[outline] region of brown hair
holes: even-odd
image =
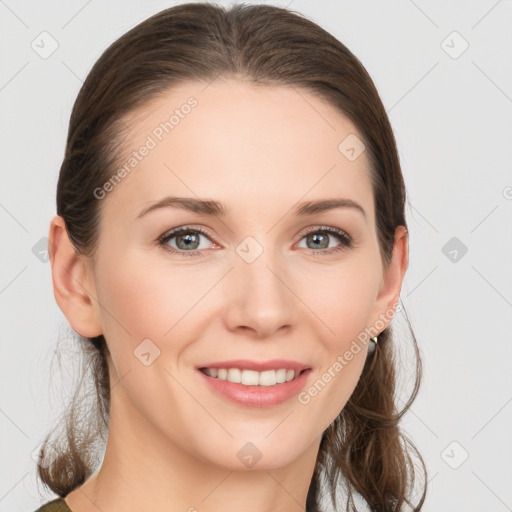
[[[98,236],[100,205],[93,192],[111,178],[122,148],[123,137],[127,130],[123,117],[179,83],[189,80],[210,81],[219,77],[242,77],[255,83],[285,85],[302,88],[329,102],[353,122],[363,139],[369,159],[380,251],[386,265],[390,263],[396,227],[405,225],[405,189],[394,136],[386,112],[372,80],[360,61],[336,38],[298,12],[269,5],[235,5],[228,9],[207,3],[189,3],[163,10],[134,27],[107,48],[92,68],[77,97],[71,115],[65,155],[60,171],[57,189],[57,213],[64,218],[69,237],[79,253],[94,257]],[[393,335],[388,327],[381,333],[376,351],[367,361],[353,393],[332,427],[324,431],[306,503],[307,512],[319,511],[323,475],[335,506],[338,482],[343,475],[347,488],[347,509],[355,510],[354,492],[365,500],[372,511],[400,511],[405,502],[419,511],[424,503],[427,484],[426,467],[418,451],[399,428],[399,422],[417,395],[421,379],[421,358],[415,337],[410,328],[416,360],[414,389],[403,409],[398,412],[395,404],[396,364]],[[80,338],[85,361],[94,379],[95,398],[88,424],[78,417],[82,405],[73,399],[65,415],[65,432],[54,444],[52,457],[45,448],[52,433],[46,437],[40,452],[42,462],[38,467],[38,476],[45,485],[62,497],[83,483],[93,472],[94,448],[108,429],[110,402],[110,387],[107,363],[108,349],[103,335],[95,338]],[[410,502],[415,475],[410,449],[418,456],[425,476],[420,499],[416,506]]]

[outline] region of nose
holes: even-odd
[[[264,250],[261,254],[253,260],[241,251],[242,256],[236,255],[233,268],[224,283],[223,294],[225,302],[225,321],[229,330],[234,331],[238,330],[257,338],[271,337],[280,331],[284,332],[290,329],[294,321],[295,309],[300,302],[295,297],[288,283],[290,279],[289,274],[275,257],[271,257],[271,251]],[[254,246],[250,250],[255,251]]]

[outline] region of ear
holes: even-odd
[[[99,305],[96,299],[96,295],[90,262],[87,257],[78,253],[69,238],[64,220],[61,216],[55,215],[51,221],[49,232],[49,253],[52,275],[54,294],[57,303],[73,329],[79,334],[85,337],[94,337],[102,334],[99,311]]]
[[[408,266],[409,258],[408,232],[405,226],[398,226],[395,231],[394,245],[390,264],[384,270],[378,295],[375,304],[372,319],[371,327],[380,333],[389,326],[395,314],[399,302],[399,298],[402,284]]]

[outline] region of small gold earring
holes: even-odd
[[[367,356],[372,356],[375,351],[377,346],[378,340],[378,336],[375,336],[371,338],[371,342],[368,347],[368,351]]]

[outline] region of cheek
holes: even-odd
[[[303,277],[297,290],[297,295],[314,315],[319,322],[319,327],[324,334],[323,339],[329,348],[341,350],[345,344],[350,345],[351,340],[367,328],[369,319],[373,311],[378,291],[379,277],[375,265],[364,265],[364,261],[358,260],[354,256],[352,260],[340,263],[338,267],[331,266],[319,267],[313,272],[302,272]]]
[[[377,288],[376,274],[358,272],[348,266],[336,274],[331,271],[326,273],[324,280],[318,281],[318,274],[314,280],[317,284],[314,288],[312,277],[303,289],[304,301],[319,319],[317,323],[318,332],[317,345],[322,350],[321,365],[307,388],[298,396],[299,402],[304,408],[304,414],[318,418],[319,423],[326,428],[346,405],[358,382],[367,356],[367,348],[361,335],[369,327],[368,322],[372,312]],[[319,282],[323,282],[325,286],[317,286]],[[312,290],[306,295],[306,290]]]
[[[132,364],[133,355],[143,341],[148,339],[153,342],[163,357],[157,362],[174,366],[176,360],[189,342],[200,337],[206,323],[211,320],[211,297],[207,294],[214,281],[211,270],[203,269],[192,270],[191,266],[173,267],[163,258],[156,261],[144,253],[124,251],[124,258],[114,256],[104,259],[97,271],[97,294],[102,306],[101,310],[103,331],[111,349],[113,359],[124,366]],[[174,356],[170,358],[164,356],[167,349],[172,349]]]
[[[174,323],[186,312],[187,306],[190,302],[197,301],[199,293],[195,287],[190,281],[190,272],[187,274],[178,270],[169,273],[169,269],[160,269],[154,265],[149,265],[141,256],[124,257],[119,264],[104,264],[98,275],[99,296],[109,311],[128,331],[143,335],[156,334],[160,336],[171,328]],[[112,324],[114,320],[108,315],[104,315],[104,319],[108,324]]]
[[[135,259],[128,257],[120,258],[113,256],[104,258],[97,269],[96,276],[97,281],[96,288],[101,307],[102,327],[114,359],[130,355],[142,341],[146,339],[155,340],[171,327],[172,318],[163,314],[163,304],[167,305],[167,311],[173,311],[172,294],[163,294],[161,288],[155,287],[157,276],[153,274]],[[160,348],[160,343],[156,344]]]

